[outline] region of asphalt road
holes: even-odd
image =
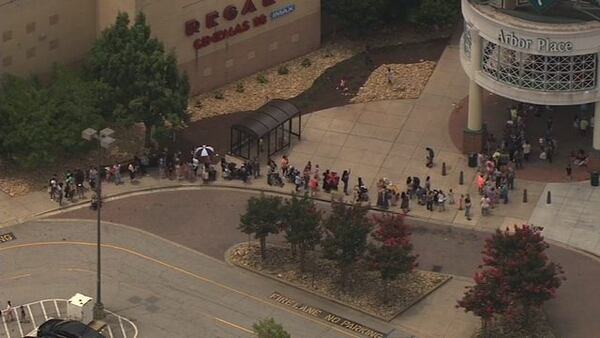
[[[236,229],[247,199],[255,194],[251,192],[207,189],[196,191],[175,191],[135,196],[108,202],[103,210],[103,219],[132,226],[152,233],[211,256],[222,260],[226,249],[248,238]],[[600,321],[595,319],[600,311],[600,287],[597,282],[600,278],[600,260],[552,245],[548,252],[549,257],[563,266],[568,279],[559,290],[557,298],[546,305],[545,309],[556,334],[560,337],[577,337],[586,338],[596,336],[600,329]],[[443,272],[461,276],[472,276],[481,261],[481,252],[484,240],[488,234],[427,223],[408,218],[408,223],[414,226],[413,239],[415,250],[419,255],[420,268],[426,270],[438,269]],[[94,218],[95,214],[86,208],[58,215],[61,218]]]
[[[296,291],[242,270],[226,265],[219,261],[133,228],[103,223],[102,278],[102,299],[107,308],[137,323],[140,338],[188,337],[193,338],[219,338],[252,337],[252,323],[267,317],[273,317],[297,337],[360,338],[351,332],[271,302],[268,298],[274,290],[311,304],[319,304],[319,299],[298,296]],[[8,228],[18,239],[0,244],[0,298],[3,303],[10,299],[15,305],[50,298],[67,299],[79,292],[92,297],[96,297],[96,254],[94,221],[71,221],[30,222]],[[391,328],[373,320],[364,324],[387,330]],[[20,337],[13,328],[10,338]],[[7,337],[1,331],[0,337]]]

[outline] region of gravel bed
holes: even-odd
[[[311,255],[314,259],[307,257],[306,272],[302,273],[299,268],[298,260],[292,257],[290,248],[271,246],[267,247],[267,259],[263,262],[260,257],[260,250],[259,245],[254,243],[250,244],[239,244],[229,251],[229,259],[232,263],[273,276],[275,278],[284,280],[316,294],[337,300],[356,309],[385,320],[391,320],[450,279],[447,275],[432,272],[417,270],[411,273],[403,275],[389,285],[389,300],[386,304],[383,299],[382,284],[377,271],[368,271],[365,263],[357,264],[350,284],[350,290],[345,292],[340,289],[339,282],[339,270],[334,262]]]

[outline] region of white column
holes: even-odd
[[[482,92],[481,88],[475,81],[471,79],[469,83],[468,113],[468,121],[467,126],[468,130],[473,131],[478,131],[482,129]]]
[[[482,89],[474,80],[481,68],[481,38],[478,30],[472,29],[470,33],[471,37],[471,78],[469,84],[468,115],[467,129],[471,131],[480,131],[482,128]]]
[[[594,107],[594,116],[593,137],[593,148],[597,150],[600,150],[600,102],[595,102]]]

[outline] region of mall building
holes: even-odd
[[[563,106],[593,103],[595,121],[600,121],[600,94],[598,66],[598,54],[600,50],[600,8],[596,0],[489,0],[462,0],[462,12],[466,23],[461,40],[460,62],[469,79],[468,120],[464,135],[464,151],[474,151],[481,148],[483,130],[482,111],[482,89],[519,102],[542,105]],[[600,128],[594,128],[593,147],[600,150]]]
[[[132,18],[139,11],[144,12],[153,34],[164,43],[166,50],[175,52],[181,69],[189,75],[193,93],[205,91],[307,53],[319,47],[321,22],[320,0],[0,0],[0,74],[7,73],[23,76],[31,74],[46,75],[54,63],[71,65],[80,62],[90,50],[95,40],[105,28],[114,22],[118,12],[127,12]]]

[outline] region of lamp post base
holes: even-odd
[[[94,304],[93,311],[93,316],[94,320],[101,320],[105,318],[105,315],[104,306],[101,302],[97,302]]]

